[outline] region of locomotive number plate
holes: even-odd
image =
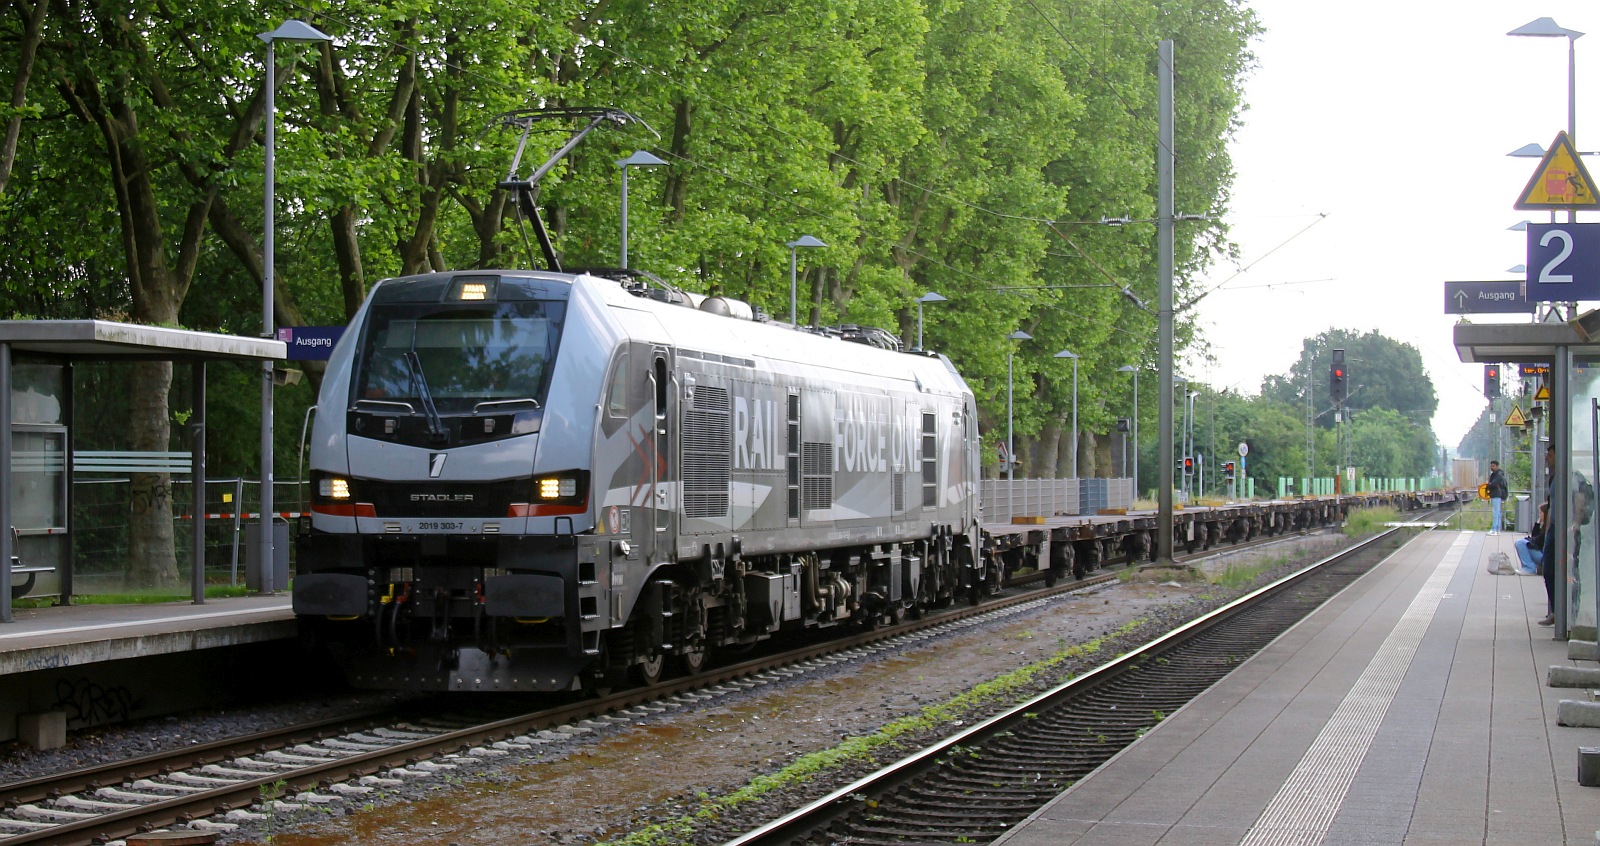
[[[416,526],[418,531],[477,531],[477,524],[463,521],[446,521],[428,520],[417,522]]]

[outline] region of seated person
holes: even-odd
[[[1542,571],[1544,536],[1548,513],[1548,503],[1539,505],[1539,515],[1529,535],[1514,542],[1514,546],[1519,562],[1519,572],[1524,575],[1538,575]]]

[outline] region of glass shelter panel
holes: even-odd
[[[1566,480],[1569,510],[1565,524],[1571,553],[1567,570],[1568,628],[1593,635],[1596,625],[1596,592],[1597,531],[1600,527],[1596,520],[1596,485],[1600,478],[1600,357],[1574,356],[1569,379],[1572,442],[1569,447],[1570,477]],[[1553,525],[1562,526],[1563,521],[1553,520]]]

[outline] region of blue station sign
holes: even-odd
[[[292,361],[325,360],[329,359],[332,349],[344,332],[346,326],[333,326],[280,327],[277,331],[278,339],[286,343],[287,351],[286,359]]]
[[[1507,280],[1503,281],[1445,281],[1445,314],[1496,313],[1531,313],[1534,305],[1525,294],[1526,283],[1522,280]]]
[[[1600,223],[1528,223],[1527,228],[1527,298],[1534,302],[1600,301]]]

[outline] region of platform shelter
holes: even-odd
[[[1514,364],[1545,372],[1534,381],[1549,392],[1549,401],[1532,416],[1537,426],[1534,443],[1539,444],[1538,428],[1548,432],[1549,442],[1556,446],[1554,468],[1544,468],[1544,448],[1533,448],[1536,502],[1548,499],[1554,524],[1563,529],[1556,534],[1554,637],[1594,642],[1600,617],[1600,593],[1597,588],[1596,562],[1600,549],[1596,491],[1600,484],[1600,338],[1579,329],[1583,319],[1522,324],[1491,323],[1487,324],[1457,323],[1452,333],[1460,361],[1490,364]],[[1549,492],[1543,493],[1543,476],[1548,472]]]
[[[16,578],[30,584],[38,578],[52,581],[50,591],[70,600],[72,589],[71,469],[73,465],[72,424],[72,365],[81,362],[167,361],[192,367],[193,397],[191,472],[197,481],[205,478],[205,368],[209,362],[255,363],[285,359],[287,345],[281,341],[98,320],[0,321],[0,419],[11,423],[0,427],[0,519],[0,586],[6,586],[0,605],[0,622],[12,622],[10,597]],[[194,603],[204,603],[204,567],[192,567],[191,584]],[[194,515],[204,514],[204,484],[195,484]],[[203,523],[194,520],[195,550],[203,549]]]

